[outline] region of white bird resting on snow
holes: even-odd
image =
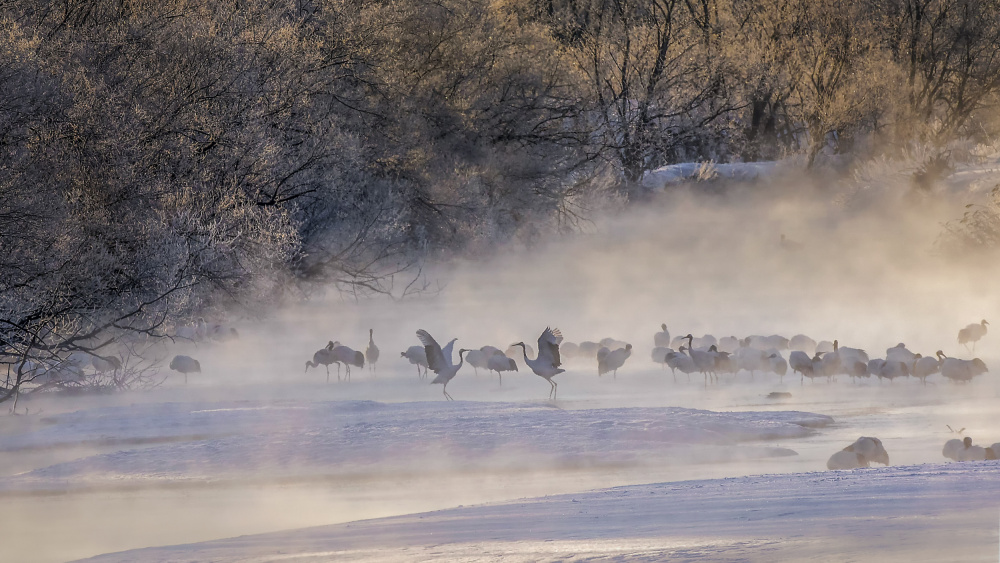
[[[979,446],[973,445],[971,437],[965,437],[963,440],[951,439],[946,442],[943,448],[942,453],[945,457],[959,462],[972,461],[994,460],[997,459],[997,451],[995,448],[998,444],[986,448]]]
[[[853,469],[869,467],[873,461],[887,466],[890,465],[889,456],[882,443],[878,438],[870,437],[859,437],[854,443],[831,456],[827,463],[828,469],[833,470]]]

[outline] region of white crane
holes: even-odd
[[[688,349],[682,345],[677,352],[668,352],[665,357],[666,365],[671,368],[675,384],[676,382],[676,370],[679,370],[683,373],[687,374],[690,382],[690,374],[698,370],[690,356],[684,352]]]
[[[918,355],[907,349],[904,343],[900,343],[886,350],[886,361],[903,362],[910,365]]]
[[[561,364],[559,346],[563,338],[559,329],[554,329],[547,327],[538,339],[538,356],[534,359],[530,359],[527,354],[527,347],[524,342],[515,343],[510,347],[521,346],[525,364],[537,375],[543,378],[550,383],[551,388],[549,397],[554,400],[557,395],[557,383],[551,379],[566,370],[559,368]]]
[[[407,358],[410,363],[417,366],[418,375],[418,379],[423,379],[426,375],[426,371],[428,367],[427,358],[423,346],[411,346],[405,351],[400,353],[401,357]],[[421,367],[424,367],[423,371],[421,371]]]
[[[438,375],[430,384],[443,384],[443,394],[447,400],[454,400],[446,390],[447,385],[455,376],[464,363],[463,353],[469,351],[465,349],[459,349],[460,362],[456,365],[452,363],[451,357],[454,343],[458,338],[452,339],[443,349],[427,331],[421,329],[416,331],[417,336],[424,345],[424,350],[428,363],[429,369]]]
[[[817,350],[817,342],[804,334],[798,334],[789,339],[789,349],[795,351],[802,351],[809,355],[814,354]]]
[[[196,360],[186,355],[177,355],[170,361],[169,368],[172,370],[184,374],[185,380],[185,385],[188,381],[188,373],[201,373],[200,363]]]
[[[667,355],[676,351],[668,347],[654,347],[651,352],[651,358],[653,362],[660,364],[663,369],[666,369],[667,365]]]
[[[627,344],[626,342],[610,337],[608,337],[601,340],[599,344],[603,347],[606,347],[610,350],[614,350],[620,348],[624,348]]]
[[[789,367],[795,372],[800,373],[801,378],[800,383],[804,381],[804,377],[808,374],[811,378],[813,374],[813,361],[806,352],[799,350],[795,350],[790,352],[788,360]]]
[[[346,346],[341,345],[338,340],[333,343],[332,351],[335,358],[334,362],[338,364],[338,381],[340,381],[340,366],[342,362],[346,370],[344,381],[350,381],[352,366],[362,368],[364,367],[365,357],[363,353]]]
[[[517,359],[518,357],[516,345],[510,345],[504,352],[505,356],[511,357]],[[530,345],[526,345],[526,353],[529,355],[534,355],[535,353],[534,349]]]
[[[627,344],[622,348],[618,348],[612,351],[607,348],[600,348],[597,358],[598,362],[598,373],[600,377],[607,372],[612,372],[616,380],[617,369],[621,368],[625,362],[631,355],[632,348],[631,344]]]
[[[491,355],[484,352],[481,350],[469,350],[465,357],[465,359],[474,369],[475,374],[478,375],[478,368],[489,369],[488,361]]]
[[[120,359],[114,356],[101,356],[93,355],[91,358],[91,364],[97,373],[117,372],[122,366]]]
[[[375,365],[379,358],[380,351],[373,341],[373,329],[369,329],[370,336],[368,345],[365,351],[365,358],[368,363],[370,370],[375,374]]]
[[[705,385],[707,386],[709,378],[714,377],[717,381],[716,368],[717,348],[715,344],[710,345],[708,350],[700,350],[692,348],[694,339],[693,334],[689,334],[684,337],[688,340],[688,352],[698,371],[702,373],[705,378]]]
[[[565,341],[560,345],[561,356],[565,358],[569,358],[576,357],[580,355],[580,350],[579,345],[573,342]]]
[[[490,355],[487,361],[487,368],[491,371],[496,371],[498,375],[500,384],[502,387],[502,371],[519,371],[516,362],[498,350],[497,353]]]
[[[779,376],[779,381],[783,381],[783,376],[787,373],[788,363],[780,354],[776,352],[769,355],[767,359],[769,363],[769,367],[771,372]]]
[[[942,375],[947,378],[957,382],[967,382],[977,375],[988,372],[987,366],[981,359],[975,358],[971,360],[963,360],[946,356],[939,350],[936,355],[940,358],[940,370]]]
[[[737,337],[733,336],[719,338],[718,349],[720,352],[733,353],[741,347],[742,343]]]
[[[917,353],[910,370],[912,376],[919,378],[924,385],[926,385],[926,378],[933,374],[939,372],[940,368],[940,361],[937,357],[923,356]]]
[[[578,349],[578,356],[582,358],[594,359],[601,346],[599,343],[588,341],[579,342]]]
[[[989,323],[984,319],[979,323],[973,323],[960,330],[958,336],[958,343],[965,345],[968,350],[968,342],[973,342],[972,352],[975,352],[975,343],[986,335]]]
[[[902,361],[892,361],[885,359],[871,359],[868,364],[868,373],[879,377],[880,384],[882,379],[889,379],[890,383],[896,378],[901,377],[905,377],[909,375],[909,370],[907,364]]]
[[[654,334],[654,347],[670,347],[670,334],[665,323],[661,325],[661,331]]]
[[[315,368],[321,365],[325,366],[327,377],[327,383],[329,383],[330,372],[329,371],[329,365],[337,361],[336,357],[333,352],[334,343],[330,341],[327,346],[315,352],[312,361],[306,361],[304,373],[307,372],[310,367]]]

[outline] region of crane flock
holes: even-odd
[[[815,340],[801,333],[788,338],[780,335],[750,335],[745,337],[684,334],[672,337],[665,323],[652,336],[651,360],[671,372],[675,384],[679,372],[690,380],[693,374],[701,375],[705,386],[718,384],[721,376],[737,377],[745,373],[751,380],[759,376],[776,376],[780,382],[787,375],[798,375],[800,384],[819,379],[832,383],[839,376],[847,376],[855,383],[864,377],[892,384],[896,379],[912,377],[926,385],[929,377],[936,374],[954,382],[967,382],[989,370],[980,358],[964,359],[946,356],[941,349],[926,355],[909,350],[903,342],[886,349],[885,357],[870,357],[866,350],[841,345],[839,341]],[[453,363],[454,337],[443,348],[425,329],[416,332],[421,345],[409,347],[399,355],[416,367],[418,379],[424,379],[430,370],[436,374],[431,384],[442,384],[444,398],[452,400],[446,386],[466,363],[478,374],[480,369],[497,373],[499,386],[503,385],[503,372],[517,372],[519,363],[550,384],[549,398],[555,400],[558,395],[558,383],[553,377],[565,372],[563,361],[595,362],[598,376],[611,373],[613,380],[633,355],[633,344],[612,337],[576,342],[565,341],[559,329],[545,328],[537,340],[537,351],[523,341],[513,343],[504,350],[490,345],[459,350],[459,363]],[[340,364],[362,366],[366,357],[370,366],[378,359],[371,328],[365,356],[332,341],[325,348],[316,352],[306,368],[326,365],[329,381],[329,364],[334,363]],[[958,343],[972,346],[985,335],[988,322],[984,320],[959,330]]]

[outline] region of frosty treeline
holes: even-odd
[[[445,253],[476,251],[513,238],[528,240],[547,230],[571,229],[598,199],[633,197],[646,170],[685,160],[760,160],[801,153],[808,168],[824,153],[887,152],[913,142],[942,145],[956,138],[993,135],[999,125],[990,119],[1000,85],[1000,7],[996,0],[353,0],[311,1],[13,0],[0,2],[0,362],[13,370],[0,392],[1,401],[32,377],[26,361],[57,366],[72,352],[108,353],[114,343],[160,337],[175,325],[207,312],[271,303],[320,285],[399,294],[413,288],[416,259]]]

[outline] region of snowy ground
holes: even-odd
[[[863,471],[754,476],[728,479],[642,485],[442,511],[181,546],[126,552],[88,560],[103,563],[142,561],[159,563],[262,561],[405,561],[424,560],[503,561],[603,561],[625,559],[636,561],[996,561],[1000,548],[997,530],[1000,511],[1000,468],[995,464],[971,464],[963,467],[934,465]]]
[[[820,547],[847,554],[885,539],[901,558],[943,538],[920,531],[938,521],[950,532],[975,535],[961,546],[972,560],[995,536],[999,498],[993,464],[933,465],[835,474],[824,472],[826,458],[861,435],[881,436],[895,464],[941,463],[940,445],[951,436],[944,424],[967,427],[980,443],[1000,440],[1000,426],[992,419],[998,390],[989,378],[964,386],[903,381],[891,385],[785,381],[744,376],[706,389],[699,378],[678,380],[640,361],[612,381],[586,372],[565,373],[559,402],[540,400],[549,386],[534,375],[510,375],[499,388],[495,377],[463,373],[448,390],[471,401],[441,401],[440,388],[417,380],[406,365],[384,366],[379,378],[358,374],[350,384],[315,383],[316,374],[294,376],[269,399],[261,398],[268,385],[217,383],[205,378],[188,386],[172,381],[152,392],[113,397],[35,399],[26,404],[40,415],[3,418],[0,445],[3,475],[0,525],[8,539],[0,545],[0,561],[60,561],[146,546],[178,544],[381,517],[398,518],[304,532],[239,540],[218,553],[216,543],[126,554],[110,560],[219,561],[282,560],[273,554],[316,553],[315,560],[489,559],[492,553],[519,560],[619,557],[737,559],[803,559]],[[824,509],[856,531],[849,550],[837,534],[821,535]],[[585,526],[575,519],[551,521],[551,513],[604,515]],[[636,499],[670,490],[670,503],[634,504]],[[483,503],[502,503],[410,517],[404,515]],[[792,392],[792,398],[776,402],[765,397],[772,389]],[[815,503],[810,495],[822,496],[825,504],[803,513],[802,502]],[[59,542],[45,541],[50,528],[61,529]],[[866,511],[858,512],[858,498],[873,498]],[[455,527],[466,519],[470,521],[498,524]],[[944,502],[942,487],[961,502]],[[909,497],[910,514],[895,496]],[[426,521],[428,528],[409,532],[409,527]],[[762,521],[747,516],[759,508]],[[606,486],[639,487],[601,491]]]

